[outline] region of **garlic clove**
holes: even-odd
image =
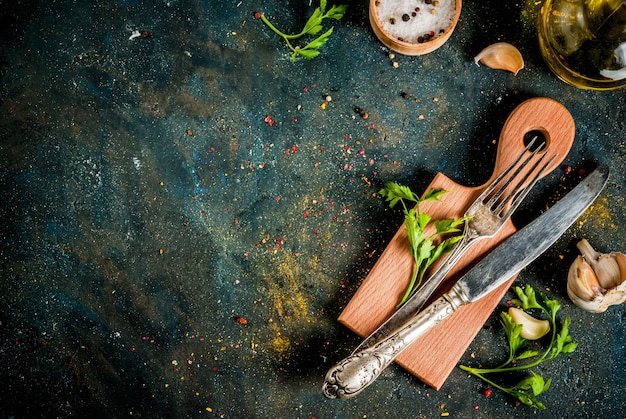
[[[523,326],[520,333],[521,337],[528,340],[535,340],[540,338],[547,334],[550,330],[550,325],[548,321],[537,319],[528,314],[524,310],[514,307],[509,307],[508,313],[512,320],[516,323]]]
[[[571,299],[575,298],[590,301],[597,297],[602,295],[605,290],[601,286],[592,268],[582,256],[578,256],[570,267],[568,274],[567,289]]]
[[[616,252],[611,254],[614,255],[614,256],[619,268],[620,272],[620,278],[619,283],[621,284],[625,282],[626,282],[626,256],[622,253],[618,253]]]
[[[591,266],[593,269],[601,286],[607,290],[619,284],[621,275],[620,272],[620,267],[613,254],[602,254],[594,250],[586,239],[583,239],[577,243],[577,246],[583,256]]]
[[[514,46],[505,42],[499,42],[491,45],[482,50],[474,59],[475,63],[477,64],[481,63],[488,67],[495,69],[499,69],[509,71],[516,75],[520,70],[524,68],[524,60],[519,50]]]
[[[620,268],[615,258],[611,255],[601,255],[597,261],[592,265],[600,283],[604,288],[609,289],[619,284],[620,282]]]

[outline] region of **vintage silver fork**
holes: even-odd
[[[536,136],[507,168],[484,190],[465,212],[465,216],[470,218],[465,222],[463,236],[436,271],[432,273],[402,307],[397,311],[357,347],[353,353],[361,351],[373,345],[388,336],[403,325],[409,318],[417,314],[432,295],[458,260],[478,241],[495,236],[541,177],[546,169],[558,155],[554,155],[537,170],[537,169],[549,153],[544,153],[529,170],[525,170],[538,152],[543,149],[546,143],[541,143],[535,148]]]

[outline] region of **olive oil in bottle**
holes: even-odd
[[[574,86],[586,89],[607,90],[626,86],[626,0],[547,0],[540,12],[538,27],[539,46],[544,59],[552,71],[562,80]]]

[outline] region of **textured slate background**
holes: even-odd
[[[466,2],[452,39],[436,52],[420,57],[395,56],[399,68],[393,68],[386,48],[373,36],[367,17],[368,1],[346,1],[350,9],[317,59],[292,63],[284,43],[253,15],[261,11],[284,31],[297,32],[313,9],[306,1],[31,1],[19,3],[1,1],[0,106],[0,252],[1,416],[6,417],[286,417],[316,418],[437,417],[447,412],[452,417],[623,417],[626,391],[625,318],[624,305],[594,316],[571,305],[565,291],[566,270],[576,255],[575,240],[586,236],[600,251],[625,250],[626,206],[624,202],[626,111],[625,91],[597,92],[580,90],[561,83],[547,68],[538,52],[535,31],[539,2]],[[569,109],[578,125],[575,144],[563,166],[541,182],[514,220],[520,227],[542,211],[600,162],[612,168],[610,184],[596,203],[543,257],[521,273],[520,284],[529,283],[564,305],[560,317],[572,316],[571,332],[580,347],[573,355],[538,370],[555,381],[542,399],[549,409],[541,413],[520,405],[496,391],[487,399],[484,384],[456,369],[438,393],[393,365],[364,394],[350,401],[326,400],[320,392],[325,371],[357,345],[359,340],[335,320],[402,221],[400,212],[388,209],[376,193],[385,181],[396,180],[421,191],[439,170],[464,185],[481,185],[491,174],[499,131],[508,114],[523,100],[540,95],[557,99]],[[495,312],[461,361],[466,364],[495,365],[505,358],[504,336]],[[496,41],[511,41],[522,51],[527,67],[517,75],[476,66],[472,58],[485,46]],[[370,117],[363,120],[353,108],[364,109]],[[129,39],[135,30],[148,35]]]

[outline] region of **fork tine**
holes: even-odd
[[[494,213],[498,214],[503,211],[506,206],[516,196],[530,176],[536,169],[546,156],[548,154],[544,154],[540,159],[536,161],[532,168],[523,175],[521,179],[519,179],[511,191],[507,193],[506,197],[499,202],[497,206],[495,206],[496,202],[502,197],[509,187],[526,166],[534,157],[538,150],[535,150],[519,167],[515,173],[501,188],[497,195],[493,197],[489,203],[489,206],[492,207]]]
[[[532,180],[520,193],[515,196],[511,205],[503,216],[504,217],[509,217],[521,203],[529,192],[534,186],[550,164],[555,160],[558,155],[559,154],[555,154],[546,162],[536,174]],[[543,159],[545,155],[537,162],[529,173],[532,173]]]
[[[486,204],[491,210],[495,205],[496,203],[509,187],[517,177],[524,169],[527,165],[534,157],[538,152],[541,148],[537,148],[520,164],[512,175],[501,185],[498,183],[494,184],[494,188],[498,188],[498,191],[494,193]],[[537,137],[535,137],[529,144],[526,148],[524,152],[532,147]],[[518,184],[514,190],[514,194],[519,188],[520,184]],[[506,205],[507,200],[505,200],[504,204],[500,205],[502,206]],[[493,212],[498,213],[502,210],[501,209]]]
[[[529,151],[534,144],[538,137],[534,137],[526,147],[506,169],[485,189],[477,199],[477,201],[485,201],[491,194],[500,183],[517,165],[521,161],[523,156]]]

